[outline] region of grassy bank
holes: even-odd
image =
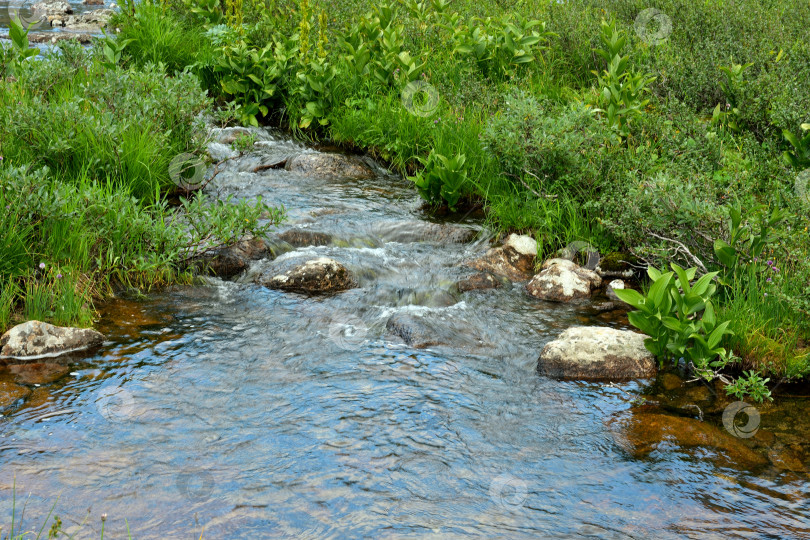
[[[121,68],[105,54],[102,42],[90,51],[69,43],[42,59],[32,61],[25,34],[17,30],[14,46],[4,49],[0,69],[0,203],[0,311],[0,332],[22,320],[39,319],[62,325],[90,326],[94,315],[93,304],[121,287],[145,289],[155,285],[189,280],[184,264],[205,241],[228,243],[249,232],[261,232],[258,216],[267,208],[210,201],[201,196],[180,199],[179,204],[169,205],[166,198],[178,188],[169,175],[169,164],[178,154],[200,151],[201,117],[212,105],[195,76],[186,73],[167,78],[165,67],[152,64],[137,68]],[[229,225],[227,234],[221,233],[223,223]]]

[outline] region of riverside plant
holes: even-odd
[[[605,60],[607,65],[601,74],[594,71],[601,89],[598,111],[604,113],[607,125],[618,131],[621,136],[626,137],[630,134],[629,125],[633,118],[641,115],[649,101],[642,96],[649,91],[648,86],[656,79],[630,69],[630,56],[621,54],[627,43],[627,34],[616,28],[615,22],[602,21],[600,36],[603,47],[594,51]]]

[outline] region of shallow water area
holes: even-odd
[[[648,453],[634,453],[617,437],[615,419],[647,413],[635,401],[643,395],[658,400],[648,380],[616,384],[555,381],[536,375],[536,363],[543,345],[573,324],[605,324],[582,306],[545,303],[528,297],[519,283],[500,289],[459,293],[452,284],[473,272],[458,263],[487,250],[486,233],[477,219],[459,214],[436,222],[439,226],[474,229],[484,241],[453,242],[425,230],[426,216],[409,182],[377,170],[373,178],[361,180],[313,176],[272,168],[252,172],[261,161],[309,150],[272,131],[256,130],[260,140],[251,155],[228,161],[207,189],[212,195],[262,199],[288,208],[289,220],[277,232],[294,228],[324,233],[332,239],[327,245],[296,248],[276,242],[278,258],[256,261],[248,272],[232,281],[211,278],[202,284],[159,291],[141,300],[119,298],[104,307],[98,328],[109,340],[98,352],[43,363],[37,368],[4,366],[0,380],[30,389],[30,396],[0,417],[0,524],[8,531],[15,481],[18,511],[26,500],[25,528],[38,530],[58,496],[56,512],[76,538],[97,538],[106,513],[105,536],[123,539],[128,527],[136,538],[206,538],[422,538],[426,537],[569,538],[793,538],[810,537],[806,442],[808,401],[803,397],[785,397],[775,405],[760,407],[763,442],[750,445],[762,463],[737,465],[715,460],[716,447],[685,447],[664,440]],[[306,260],[318,256],[336,258],[357,277],[358,287],[335,295],[311,297],[266,289],[253,280],[290,259]],[[434,333],[436,345],[416,350],[386,330],[386,322],[394,313],[415,317]],[[705,418],[715,434],[725,429],[717,414]],[[769,449],[791,457],[790,464],[768,456]]]

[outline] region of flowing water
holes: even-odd
[[[451,285],[471,272],[458,263],[487,249],[486,242],[451,243],[423,233],[426,217],[409,182],[383,173],[370,180],[328,180],[274,169],[249,173],[256,165],[304,148],[263,130],[253,155],[229,162],[207,190],[220,196],[256,197],[288,207],[290,226],[334,235],[329,246],[293,249],[278,243],[279,259],[258,261],[239,279],[169,289],[140,300],[120,298],[105,306],[99,328],[109,339],[97,353],[63,360],[0,368],[0,380],[24,382],[33,392],[24,403],[0,417],[0,525],[10,526],[12,486],[16,480],[17,518],[24,502],[26,529],[38,529],[58,496],[56,512],[76,538],[98,538],[104,513],[106,538],[126,538],[127,525],[135,538],[200,538],[256,538],[537,538],[792,538],[809,537],[806,464],[807,402],[802,398],[784,398],[778,407],[762,408],[762,426],[801,456],[797,467],[726,465],[713,459],[712,448],[684,448],[666,442],[643,458],[617,442],[611,419],[634,413],[633,398],[650,390],[645,383],[604,384],[554,381],[537,375],[536,362],[543,345],[575,323],[616,324],[594,319],[583,307],[549,304],[529,298],[520,286],[458,294]],[[333,296],[310,297],[270,290],[253,283],[254,277],[287,259],[324,255],[344,263],[357,278],[359,287]],[[386,321],[394,314],[409,315],[430,328],[439,345],[414,350],[386,331]],[[455,216],[451,226],[481,229],[476,217]]]

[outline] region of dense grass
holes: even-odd
[[[0,158],[0,279],[0,332],[22,320],[38,319],[61,325],[91,326],[94,301],[105,297],[121,286],[143,288],[190,279],[184,272],[185,263],[203,241],[230,243],[249,231],[261,232],[258,216],[267,209],[262,205],[211,203],[202,196],[182,200],[177,208],[167,205],[166,195],[177,188],[169,177],[168,165],[177,154],[200,151],[202,145],[200,115],[209,110],[210,102],[194,76],[185,72],[169,78],[164,68],[151,64],[126,68],[109,65],[98,49],[91,51],[67,43],[60,52],[35,61],[9,61],[0,67],[4,73],[13,69],[14,76],[0,79]],[[271,224],[279,215],[271,212]]]

